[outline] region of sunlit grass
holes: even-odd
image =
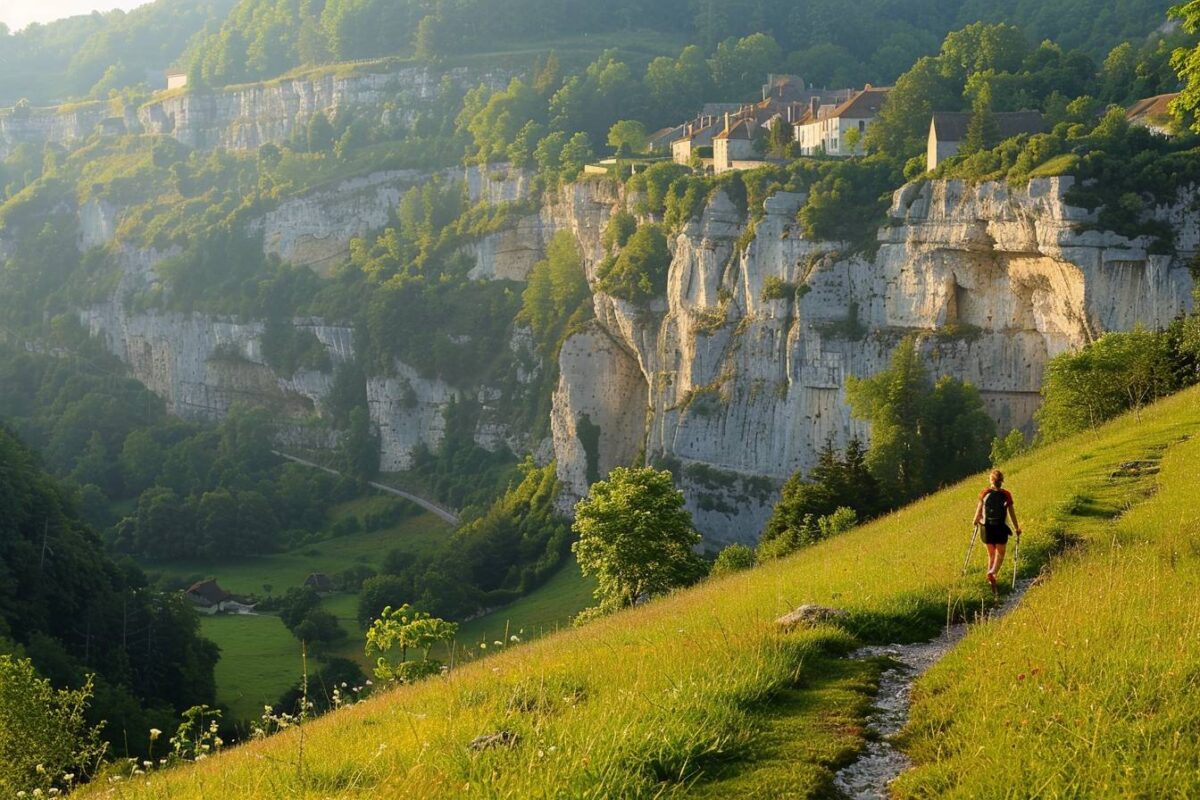
[[[1056,562],[1049,581],[1031,591],[1020,609],[999,623],[982,627],[918,684],[908,746],[921,766],[900,781],[900,797],[952,796],[1115,797],[1200,797],[1200,512],[1195,490],[1200,437],[1168,450],[1157,478],[1158,493],[1134,506],[1120,519],[1088,525],[1085,547]]]
[[[959,577],[981,479],[975,478],[863,527],[757,569],[706,583],[690,591],[463,666],[446,677],[394,691],[296,730],[151,779],[148,784],[94,788],[121,797],[211,798],[326,797],[651,797],[736,786],[766,786],[738,772],[779,767],[779,762],[758,757],[788,744],[784,730],[805,731],[806,740],[784,748],[797,777],[788,792],[801,796],[824,790],[831,766],[853,750],[862,705],[853,686],[871,675],[829,677],[830,658],[861,642],[925,638],[941,628],[949,598],[968,608],[985,602],[980,558],[966,580]],[[1140,424],[1125,420],[1006,465],[1025,529],[1021,560],[1029,572],[1038,569],[1062,534],[1054,525],[1067,498],[1086,506],[1086,492],[1104,483],[1116,464],[1200,428],[1199,396],[1192,391],[1143,413]],[[805,602],[838,606],[851,612],[845,628],[824,627],[781,635],[772,623],[777,616]],[[475,752],[468,747],[476,736],[504,731],[519,736],[514,745]],[[823,686],[822,680],[834,681],[803,703],[790,692]]]

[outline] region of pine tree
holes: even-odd
[[[999,132],[992,106],[992,93],[990,84],[984,81],[977,92],[972,105],[972,112],[965,140],[959,153],[968,154],[988,150],[995,146],[999,140]]]

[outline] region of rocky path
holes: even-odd
[[[889,657],[898,662],[897,666],[885,670],[881,677],[874,710],[868,719],[868,728],[872,735],[863,752],[855,761],[838,772],[834,780],[835,788],[847,798],[864,799],[888,798],[888,784],[911,765],[908,757],[892,744],[892,738],[905,726],[909,715],[911,687],[914,681],[950,651],[968,632],[968,624],[961,623],[947,627],[939,637],[927,642],[863,647],[851,654],[851,658]],[[1008,595],[1000,606],[990,611],[988,619],[1004,615],[1014,608],[1032,583],[1031,579],[1018,582],[1015,590]]]
[[[454,512],[435,502],[403,490],[375,482],[368,482],[368,485],[383,492],[408,500],[434,514],[456,528],[460,523],[460,519]],[[342,475],[338,471],[301,458],[278,451],[272,450],[274,454],[289,461],[320,470],[333,475]]]

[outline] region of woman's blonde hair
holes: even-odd
[[[991,471],[989,478],[991,484],[998,488],[1003,485],[1004,479],[1004,475],[1002,471],[996,469]]]

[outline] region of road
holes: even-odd
[[[403,498],[416,504],[437,516],[456,528],[460,523],[459,517],[452,511],[432,501],[402,490],[376,482],[368,482],[368,485],[383,492]],[[307,460],[278,451],[272,450],[274,454],[289,461],[320,470],[330,474],[340,476],[340,472]]]

